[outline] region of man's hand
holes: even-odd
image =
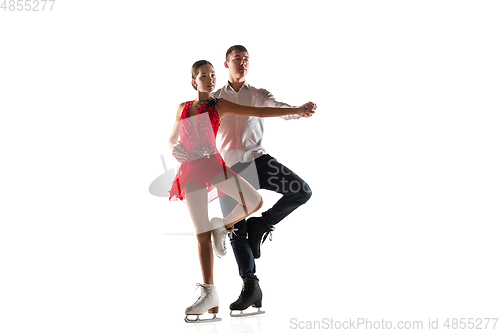
[[[189,156],[187,152],[180,142],[174,146],[172,150],[172,154],[176,159],[178,162],[182,162],[189,158]]]
[[[312,116],[315,112],[316,108],[316,104],[312,102],[307,102],[309,103],[306,103],[300,107],[300,108],[304,110],[300,113],[298,114],[302,117],[308,118]]]

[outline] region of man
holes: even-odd
[[[262,213],[262,217],[254,217],[240,221],[235,225],[236,235],[231,237],[231,244],[239,269],[239,273],[244,282],[242,291],[237,301],[230,305],[231,316],[237,316],[259,314],[261,305],[262,294],[256,274],[255,259],[260,257],[260,245],[270,232],[275,230],[274,226],[282,220],[294,210],[308,201],[312,193],[308,185],[297,175],[268,154],[262,145],[263,133],[263,119],[259,117],[226,115],[220,124],[217,140],[217,146],[228,166],[257,188],[265,189],[277,192],[283,195],[270,209]],[[291,107],[290,105],[276,101],[271,93],[264,89],[259,89],[249,85],[245,80],[249,67],[249,55],[247,49],[240,45],[234,45],[227,50],[224,65],[229,70],[229,79],[227,85],[213,93],[214,97],[223,98],[242,105],[261,107]],[[228,196],[224,196],[219,199],[224,217],[233,210],[237,203],[234,199]],[[245,171],[251,164],[255,165],[258,180],[258,184],[254,184],[255,180],[245,178]],[[247,314],[232,315],[233,310],[246,310],[250,305],[259,308],[258,312]],[[314,111],[295,116],[284,116],[283,119],[297,119],[301,117],[310,117]],[[297,190],[297,182],[301,185]],[[292,191],[290,184],[294,184]]]

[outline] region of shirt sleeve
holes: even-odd
[[[218,90],[212,93],[212,96],[216,98],[220,98],[221,93],[222,89],[223,88],[219,88]]]
[[[286,103],[276,101],[276,100],[272,93],[264,89],[261,89],[260,92],[262,96],[263,100],[262,105],[265,107],[287,108],[294,108],[297,106],[292,106]],[[300,118],[300,115],[287,115],[279,117],[285,120],[298,119]]]

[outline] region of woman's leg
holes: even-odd
[[[258,194],[257,190],[253,187],[244,179],[229,172],[222,172],[211,179],[210,182],[221,191],[235,199],[239,203],[230,214],[227,215],[223,220],[227,228],[231,228],[234,224],[250,215],[262,207],[263,202],[262,197]]]
[[[197,236],[199,257],[203,279],[203,282],[214,285],[213,276],[214,257],[212,249],[211,237],[211,233],[208,216],[208,207],[207,190],[205,185],[198,187],[196,185],[197,180],[195,179],[186,187],[185,196],[191,218],[195,227]]]

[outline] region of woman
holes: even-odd
[[[181,164],[170,193],[170,200],[180,199],[186,201],[197,235],[200,262],[204,283],[198,285],[202,287],[202,295],[194,304],[186,309],[186,322],[199,322],[199,316],[207,311],[214,314],[213,320],[221,320],[216,318],[219,302],[213,279],[213,256],[211,240],[212,234],[214,239],[214,251],[220,256],[226,255],[225,236],[234,234],[237,230],[232,228],[234,224],[261,208],[263,203],[260,195],[250,184],[227,167],[215,146],[215,138],[219,125],[225,114],[230,114],[263,117],[271,117],[295,114],[314,113],[315,106],[311,101],[298,108],[276,108],[243,106],[226,100],[213,98],[211,94],[215,87],[216,81],[215,72],[211,63],[205,60],[199,60],[192,67],[192,86],[197,92],[196,99],[179,105],[169,145],[174,156]],[[231,196],[240,204],[224,219],[218,218],[208,219],[208,201],[225,194]],[[189,320],[187,315],[198,315],[196,320]]]

